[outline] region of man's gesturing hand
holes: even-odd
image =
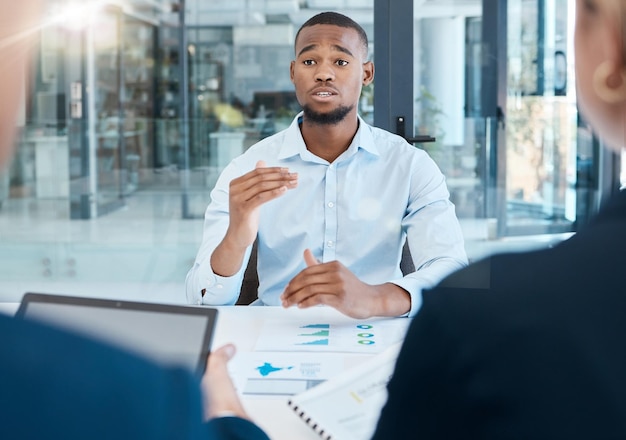
[[[288,190],[297,187],[297,173],[290,173],[287,168],[277,167],[266,167],[264,161],[258,161],[255,169],[231,181],[229,201],[230,218],[229,233],[233,235],[232,239],[237,241],[241,246],[246,247],[253,243],[258,231],[260,206],[269,201],[278,198]]]
[[[371,285],[361,281],[339,261],[320,263],[315,259],[311,251],[306,249],[303,256],[308,267],[303,270],[290,281],[281,297],[283,306],[288,307],[295,305],[301,308],[309,307],[320,304],[326,304],[353,318],[365,318],[373,316],[399,316],[408,311],[410,307],[410,298],[407,292],[398,286],[390,283],[378,285]]]
[[[255,169],[231,181],[229,196],[229,225],[224,238],[214,251],[211,257],[211,266],[214,272],[222,276],[232,276],[240,270],[246,249],[253,243],[258,233],[260,208],[263,204],[280,196],[290,189],[297,187],[298,178],[297,173],[290,173],[287,168],[279,167],[266,167],[264,161],[258,161]]]

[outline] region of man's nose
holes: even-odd
[[[332,81],[335,77],[333,69],[332,69],[328,64],[324,63],[322,65],[321,63],[315,73],[315,77],[316,81],[324,82],[328,81]]]

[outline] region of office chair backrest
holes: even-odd
[[[245,271],[239,297],[235,305],[248,305],[258,298],[258,286],[259,285],[257,269],[257,247],[258,249],[257,240],[254,241],[249,261]]]

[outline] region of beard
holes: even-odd
[[[354,105],[350,106],[341,106],[329,112],[323,113],[312,110],[308,105],[303,106],[304,118],[308,123],[319,125],[335,125],[343,121],[348,114],[354,109]]]

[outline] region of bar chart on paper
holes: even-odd
[[[394,343],[402,340],[409,323],[408,319],[383,319],[374,321],[358,321],[340,324],[320,322],[294,322],[274,321],[266,322],[261,330],[255,347],[255,351],[311,351],[332,352],[379,353]]]
[[[300,326],[301,332],[296,334],[298,339],[293,343],[296,345],[311,345],[328,346],[330,338],[330,324],[308,324],[306,325]]]

